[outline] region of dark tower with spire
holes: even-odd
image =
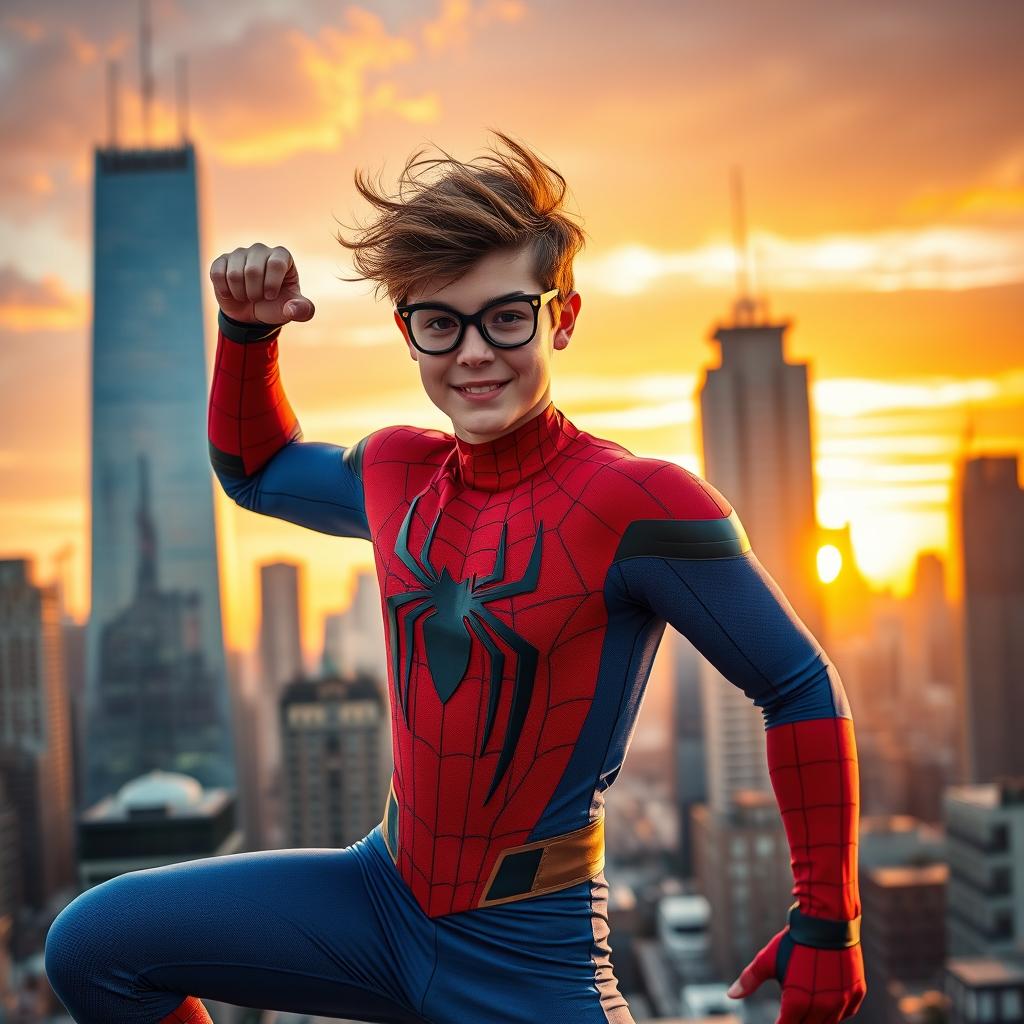
[[[700,390],[705,478],[725,493],[736,506],[759,558],[776,578],[805,624],[820,638],[824,628],[817,570],[817,538],[807,364],[786,361],[783,338],[791,322],[773,321],[767,314],[767,303],[752,294],[742,183],[738,168],[732,174],[734,236],[737,258],[737,292],[730,322],[717,325],[711,336],[720,348],[719,365],[708,370]]]
[[[184,63],[178,69],[180,143],[160,145],[152,138],[150,112],[153,96],[149,3],[142,0],[139,39],[142,109],[140,146],[124,145],[118,118],[118,68],[108,64],[108,122],[105,143],[95,149],[93,316],[92,333],[92,422],[91,611],[87,634],[83,800],[91,806],[133,778],[152,769],[185,772],[207,787],[236,788],[234,746],[222,623],[213,490],[206,435],[207,367],[206,330],[201,283],[196,152],[186,138]]]

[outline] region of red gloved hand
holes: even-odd
[[[856,1012],[867,992],[860,938],[861,909],[857,880],[857,840],[859,809],[858,759],[852,718],[835,717],[788,722],[766,729],[766,750],[771,782],[779,804],[791,854],[796,902],[789,909],[788,926],[774,936],[741,973],[728,995],[744,997],[773,976],[782,986],[781,1012],[775,1024],[835,1024]]]
[[[773,937],[744,969],[727,994],[735,998],[743,998],[755,991],[766,980],[774,978],[782,985],[781,1009],[776,1024],[837,1024],[858,1012],[866,994],[866,986],[861,943],[840,949],[823,948],[804,945],[793,940],[788,926]]]

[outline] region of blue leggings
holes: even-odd
[[[241,853],[128,872],[83,892],[57,916],[46,937],[45,968],[52,987],[78,1024],[157,1024],[190,994],[237,1005],[398,1024],[524,1024],[542,1020],[558,1024],[634,1024],[613,972],[608,941],[607,886],[604,874],[555,893],[430,919],[419,907],[388,854],[379,826],[346,849],[297,849]]]

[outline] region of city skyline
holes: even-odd
[[[536,967],[588,942],[604,1013],[613,994],[640,1024],[724,1014],[769,1020],[825,1003],[844,988],[859,1021],[1018,1019],[1024,1002],[1024,765],[1013,728],[1024,709],[1013,684],[1024,641],[1024,344],[1024,135],[1019,116],[1024,5],[891,5],[638,0],[629,7],[529,0],[247,0],[7,0],[0,12],[0,82],[13,100],[0,114],[6,159],[0,173],[0,605],[0,1008],[29,1021],[149,1011],[225,1024],[260,1024],[262,1011],[361,1014],[397,980],[403,1011],[484,1016],[545,988]],[[428,397],[390,311],[333,236],[373,217],[351,181],[356,170],[388,191],[408,157],[481,157],[497,129],[524,143],[564,174],[588,241],[574,268],[582,306],[569,348],[552,353],[551,406],[498,451],[441,438],[453,425]],[[214,257],[257,241],[288,246],[317,315],[285,326],[269,344],[218,314],[208,272]],[[546,919],[535,944],[496,906],[500,946],[538,985],[511,985],[490,954],[489,905],[565,888],[601,869],[578,933]],[[785,922],[793,929],[767,986],[743,1006],[758,962]],[[411,926],[407,972],[386,952],[396,926]],[[481,986],[480,1000],[443,970],[459,961]],[[622,459],[601,438],[659,462]],[[844,935],[845,951],[803,949]]]
[[[554,5],[544,18],[528,3],[439,4],[417,17],[397,3],[333,11],[316,3],[298,4],[286,25],[270,3],[233,8],[214,22],[189,3],[155,3],[153,144],[177,141],[171,64],[184,51],[190,68],[189,130],[200,155],[202,261],[257,238],[290,246],[318,315],[282,332],[282,376],[307,438],[349,445],[373,428],[403,422],[450,429],[450,423],[428,402],[383,301],[366,285],[340,282],[352,270],[331,232],[364,214],[350,181],[356,166],[393,177],[410,151],[432,139],[462,159],[482,151],[491,124],[521,136],[565,173],[590,238],[576,269],[583,306],[573,345],[554,362],[553,398],[579,428],[700,471],[696,391],[715,358],[710,335],[727,316],[734,286],[728,179],[732,165],[744,168],[756,291],[768,297],[773,319],[790,319],[789,356],[809,363],[818,520],[830,528],[849,518],[857,558],[870,583],[906,592],[919,550],[950,551],[949,494],[957,452],[1016,454],[1024,447],[1024,376],[1016,317],[1024,274],[1019,228],[1024,210],[1024,146],[1015,127],[1010,39],[1022,14],[1000,7],[1003,32],[946,2],[917,13],[870,3],[853,18],[791,3],[798,16],[777,19],[749,4],[743,18],[657,3],[641,4],[626,38],[617,15],[602,10],[592,26],[574,26],[570,5]],[[8,117],[9,169],[0,192],[0,328],[8,367],[0,382],[9,428],[0,451],[0,512],[10,553],[31,553],[47,579],[56,553],[73,544],[68,604],[78,619],[87,611],[89,262],[87,194],[91,147],[102,142],[106,59],[122,61],[120,144],[140,143],[134,5],[67,5],[7,5],[2,66],[26,102]],[[341,606],[354,573],[373,564],[369,544],[331,539],[243,512],[217,494],[228,644],[249,649],[255,640],[255,566],[284,556],[310,565],[305,632],[314,637],[324,614]],[[552,82],[534,75],[498,102],[499,86],[513,74],[516,46],[530,46],[530,67],[552,67],[564,116],[537,117]],[[211,359],[215,308],[206,278],[202,279],[207,359]],[[223,75],[249,71],[250,93],[234,92]],[[257,72],[275,54],[275,95]],[[571,26],[579,35],[568,50],[555,41]],[[892,115],[894,89],[903,97],[902,117]],[[464,88],[466,77],[482,82],[479,97]],[[916,44],[896,57],[900,38]],[[648,344],[621,344],[638,333]]]

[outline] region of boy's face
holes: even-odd
[[[451,418],[455,434],[471,443],[489,441],[508,433],[541,411],[550,401],[550,371],[552,350],[568,346],[581,302],[579,294],[573,290],[563,299],[559,325],[554,327],[549,306],[540,308],[536,334],[530,342],[514,349],[501,349],[488,344],[473,324],[468,325],[457,349],[440,355],[422,353],[412,345],[400,314],[394,313],[413,360],[418,363],[422,383],[430,400]],[[534,276],[529,247],[518,250],[505,250],[485,255],[460,278],[436,290],[428,284],[411,291],[406,300],[407,304],[436,300],[467,314],[476,312],[490,300],[517,290],[532,294],[546,290]],[[505,382],[498,392],[482,399],[466,396],[457,386],[492,380]]]

